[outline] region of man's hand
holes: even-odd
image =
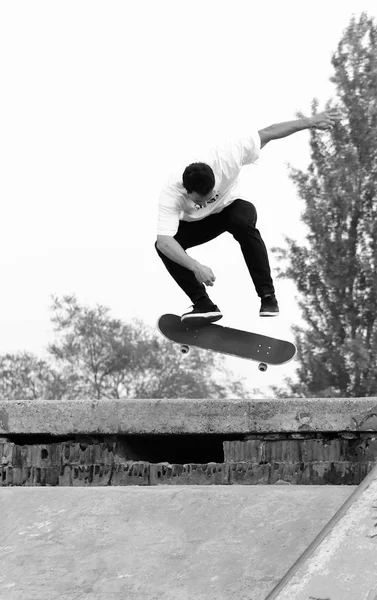
[[[309,127],[317,129],[322,130],[332,129],[335,123],[341,120],[341,115],[338,109],[333,109],[321,112],[309,118],[310,123]]]
[[[209,267],[202,265],[198,262],[193,270],[193,271],[197,280],[200,282],[198,283],[203,283],[207,286],[213,286],[216,278],[213,272]]]

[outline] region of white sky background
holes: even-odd
[[[79,0],[51,1],[5,2],[0,3],[0,267],[2,287],[0,298],[0,353],[28,350],[42,357],[53,336],[50,320],[51,295],[76,294],[80,303],[108,305],[113,316],[127,321],[136,316],[152,326],[162,312],[182,313],[191,303],[168,274],[154,250],[157,202],[162,183],[176,163],[200,148],[282,121],[293,119],[298,109],[309,114],[312,98],[319,98],[321,108],[333,94],[331,57],[353,13],[377,16],[376,0],[340,0],[332,2],[212,0],[148,0],[144,2]],[[258,319],[259,303],[238,245],[228,233],[213,242],[188,252],[215,271],[217,282],[208,292],[224,313],[222,324],[292,339],[291,327],[298,319],[293,283],[274,280],[282,315],[277,319]],[[268,248],[282,244],[285,235],[301,240],[305,232],[300,221],[301,204],[288,177],[287,162],[304,169],[308,158],[309,132],[302,132],[270,144],[262,150],[258,167],[244,167],[241,178],[258,210],[258,226]],[[264,389],[294,374],[294,363],[259,374],[254,363],[229,358],[230,368],[246,377],[249,386]],[[273,275],[278,265],[270,252]]]

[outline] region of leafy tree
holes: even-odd
[[[15,354],[6,354],[0,356],[0,398],[11,400],[34,400],[42,397],[48,400],[58,400],[62,398],[66,390],[66,386],[59,373],[49,365],[47,361],[39,359],[31,353],[23,352]]]
[[[119,398],[122,393],[128,397],[133,378],[136,380],[145,367],[148,353],[148,344],[139,336],[136,328],[117,319],[110,318],[106,307],[98,306],[94,309],[80,305],[74,296],[66,296],[61,299],[55,298],[52,306],[53,314],[52,321],[56,335],[57,341],[49,346],[49,352],[54,359],[67,383],[66,398],[81,398],[85,397],[96,398]]]
[[[275,249],[286,263],[280,274],[293,279],[300,293],[300,307],[307,327],[294,327],[298,349],[298,383],[288,382],[290,395],[319,396],[367,396],[377,394],[377,133],[377,29],[373,21],[363,13],[358,21],[353,17],[332,58],[334,73],[331,81],[335,84],[337,99],[328,103],[327,108],[336,106],[342,113],[342,121],[328,134],[321,134],[313,129],[310,134],[311,161],[306,172],[291,168],[290,175],[305,206],[302,218],[308,229],[306,244],[300,245],[290,238],[286,239],[287,249]],[[314,113],[318,104],[314,100],[312,107]]]

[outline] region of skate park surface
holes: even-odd
[[[377,469],[374,465],[358,485],[293,485],[282,479],[272,485],[83,485],[3,485],[0,490],[0,509],[2,517],[0,596],[4,600],[159,599],[257,600],[277,598],[295,600],[377,600]],[[377,398],[347,400],[275,401],[190,401],[76,402],[0,402],[0,435],[9,442],[13,435],[50,433],[56,435],[139,434],[161,433],[244,434],[259,430],[269,434],[294,427],[295,431],[353,431],[375,433]],[[8,462],[3,454],[3,466]]]

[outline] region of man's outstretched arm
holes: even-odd
[[[341,119],[338,109],[334,109],[322,112],[310,117],[305,117],[291,121],[284,122],[272,125],[258,131],[261,141],[261,148],[267,144],[270,141],[286,137],[292,134],[306,129],[313,128],[323,130],[330,129],[334,126],[335,122]]]

